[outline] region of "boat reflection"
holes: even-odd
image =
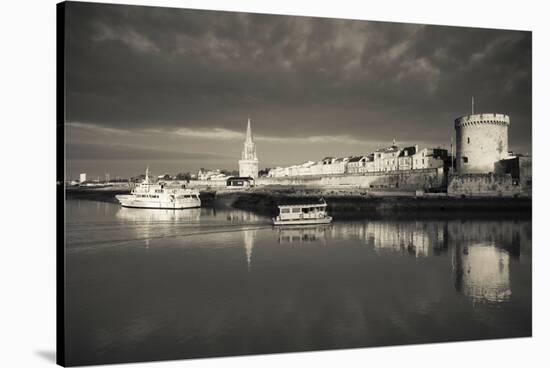
[[[122,207],[116,212],[116,217],[125,221],[138,222],[155,223],[172,222],[176,223],[187,222],[200,222],[200,217],[201,209],[197,208],[181,209],[177,210],[171,209],[152,209],[130,208]]]
[[[318,226],[276,227],[276,231],[278,232],[278,243],[303,243],[321,241],[326,244],[327,233],[330,232],[331,225],[320,225]]]
[[[173,236],[178,233],[179,225],[186,224],[199,224],[200,220],[201,208],[179,209],[144,209],[120,207],[116,214],[116,218],[130,227],[135,233],[137,238],[143,240],[146,248],[149,248],[151,239],[155,237]]]

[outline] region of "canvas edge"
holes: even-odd
[[[62,366],[66,366],[66,343],[65,314],[66,310],[65,297],[65,199],[65,106],[65,40],[66,2],[56,3],[56,123],[56,237],[56,363]]]

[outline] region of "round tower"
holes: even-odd
[[[457,142],[456,162],[458,174],[479,173],[490,173],[495,171],[494,163],[508,157],[508,128],[510,124],[510,119],[508,115],[492,113],[466,115],[455,119],[456,142]]]

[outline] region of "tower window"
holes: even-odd
[[[470,144],[470,139],[468,136],[467,141],[467,143]]]
[[[468,157],[462,157],[463,164],[464,163],[468,163]]]

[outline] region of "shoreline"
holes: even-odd
[[[519,218],[532,218],[532,199],[528,197],[468,197],[464,198],[448,196],[441,193],[425,195],[417,197],[413,194],[400,192],[377,194],[363,192],[310,190],[272,189],[228,191],[210,190],[201,190],[201,198],[204,207],[222,207],[249,210],[267,215],[276,215],[278,202],[287,198],[299,199],[318,198],[323,197],[327,203],[329,212],[339,218],[390,217],[399,218],[445,217],[482,218],[500,217]],[[66,188],[66,199],[75,199],[94,200],[113,203],[118,203],[114,195],[129,193],[129,189],[117,188]]]

